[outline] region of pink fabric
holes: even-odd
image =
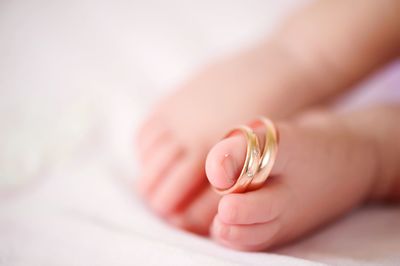
[[[359,107],[363,105],[370,104],[396,103],[400,103],[400,60],[396,60],[390,64],[382,69],[378,71],[369,78],[357,85],[354,90],[348,93],[340,102],[344,108],[351,108],[351,109]]]

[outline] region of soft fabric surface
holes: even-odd
[[[256,40],[270,31],[290,10],[304,3],[253,1],[102,1],[0,1],[0,245],[0,265],[320,265],[398,265],[400,261],[400,208],[396,206],[367,206],[324,228],[311,236],[279,250],[254,253],[238,252],[221,247],[206,239],[170,228],[147,211],[132,191],[131,183],[140,171],[135,164],[132,144],[133,132],[155,101],[213,57],[231,52]],[[398,96],[399,72],[395,70],[383,73],[345,103],[349,106],[377,99],[376,95],[384,86]]]

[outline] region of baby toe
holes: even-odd
[[[210,183],[215,187],[222,189],[226,189],[232,186],[239,175],[245,159],[246,153],[246,141],[243,136],[237,135],[222,140],[213,147],[210,151],[207,157],[206,164],[206,171],[207,177]]]
[[[211,230],[211,234],[214,239],[219,243],[228,247],[241,250],[253,251],[265,249],[270,246],[274,243],[274,238],[280,230],[281,226],[279,220],[275,220],[267,223],[248,225],[236,225],[226,224],[221,221],[217,216],[213,222]]]
[[[178,163],[175,164],[160,182],[151,197],[150,204],[151,206],[159,215],[164,216],[168,215],[183,205],[187,204],[194,196],[199,191],[206,185],[204,171],[201,163],[202,161],[197,157],[184,154]]]
[[[206,186],[202,192],[196,197],[193,200],[187,207],[175,214],[174,214],[167,218],[169,223],[175,226],[200,235],[208,235],[209,233],[210,226],[217,212],[218,203],[220,196],[213,191],[210,186]]]
[[[226,195],[220,200],[218,208],[218,216],[220,220],[227,224],[238,224],[236,225],[263,223],[271,221],[275,219],[285,210],[288,203],[292,197],[292,194],[285,184],[276,179],[271,179],[265,186],[258,190],[241,194],[232,194]]]
[[[139,180],[137,186],[138,192],[144,196],[148,196],[154,189],[161,179],[167,174],[174,164],[178,163],[183,153],[183,149],[181,147],[177,142],[170,138],[164,141],[157,146],[151,153],[143,166],[143,175]]]

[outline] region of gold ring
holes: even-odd
[[[213,188],[216,192],[222,195],[233,193],[242,193],[258,189],[263,186],[271,171],[275,161],[278,149],[278,133],[272,121],[264,117],[260,117],[248,126],[243,125],[233,129],[224,138],[224,139],[229,137],[238,132],[242,133],[245,137],[247,142],[247,148],[245,161],[240,174],[236,181],[231,187],[225,189]],[[262,124],[266,128],[265,135],[265,141],[262,154],[257,136],[252,129]]]

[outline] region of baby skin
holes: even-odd
[[[319,1],[294,16],[266,41],[252,48],[210,65],[158,105],[138,132],[137,143],[143,171],[136,188],[153,211],[172,225],[200,234],[210,234],[216,241],[233,248],[245,250],[261,250],[291,241],[349,211],[367,200],[398,199],[400,194],[400,170],[396,161],[400,154],[399,132],[399,106],[378,106],[340,115],[328,110],[326,103],[375,70],[383,66],[398,55],[400,50],[400,35],[398,29],[400,22],[400,2],[395,0],[375,1]],[[262,114],[276,121],[280,136],[278,156],[270,177],[261,189],[243,194],[232,194],[221,197],[212,190],[210,184],[220,188],[231,187],[243,164],[246,142],[239,134],[219,142],[222,135],[235,126],[250,121]],[[257,134],[264,133],[261,127]],[[322,107],[327,111],[316,111]]]
[[[400,155],[400,119],[400,105],[398,106],[378,106],[352,113],[337,115],[330,113],[311,113],[287,122],[277,123],[280,139],[278,155],[269,179],[261,189],[250,192],[224,195],[219,201],[217,214],[211,227],[211,235],[217,241],[232,248],[244,250],[260,250],[292,240],[350,210],[366,200],[400,199],[400,168],[397,161]],[[240,172],[244,163],[246,151],[246,139],[240,134],[221,141],[213,147],[207,157],[206,170],[209,182],[218,188],[228,189]],[[258,133],[261,140],[264,128],[259,128]]]

